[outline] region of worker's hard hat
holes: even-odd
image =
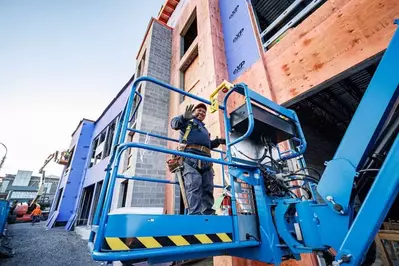
[[[203,109],[207,110],[207,108],[205,104],[204,103],[200,103],[196,105],[194,109],[194,110],[199,108],[203,108]]]

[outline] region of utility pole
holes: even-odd
[[[1,161],[0,162],[0,169],[1,169],[5,161],[7,154],[8,150],[6,145],[0,142],[0,146],[1,144],[5,149],[5,153]]]
[[[46,179],[45,174],[45,170],[43,170],[43,174],[42,179],[43,179],[43,183],[42,188],[43,186],[44,194],[42,200],[43,204],[45,202],[46,194],[47,189],[45,185],[45,177]]]

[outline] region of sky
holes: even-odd
[[[0,176],[16,173],[18,169],[37,172],[49,155],[57,150],[68,149],[72,134],[82,118],[96,120],[111,100],[133,75],[135,68],[135,58],[151,17],[156,17],[165,0],[151,0],[147,1],[129,0],[108,1],[96,0],[77,1],[73,0],[64,1],[0,0],[0,142],[5,144],[8,149],[7,158],[0,172]],[[46,169],[46,174],[61,175],[62,167],[52,162]],[[0,159],[5,153],[4,148],[0,145]]]

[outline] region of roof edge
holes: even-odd
[[[102,118],[109,109],[120,96],[129,86],[133,81],[135,77],[135,74],[133,74],[131,78],[128,81],[117,94],[107,106],[102,113],[95,122],[96,123]]]

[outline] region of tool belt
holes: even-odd
[[[176,155],[170,155],[167,161],[167,165],[170,172],[174,172],[182,167],[184,159],[183,157]],[[193,144],[187,145],[181,144],[177,150],[184,151],[188,149],[199,151],[205,153],[210,156],[210,149],[204,146],[198,145],[191,145]],[[199,160],[196,166],[192,166],[198,170],[200,170],[203,168],[203,164],[207,164],[209,166],[206,168],[212,168],[213,164],[214,163],[201,162],[203,161]]]
[[[182,167],[183,163],[183,157],[176,155],[169,155],[169,157],[166,162],[169,170],[172,174],[173,173],[177,170],[178,170]]]
[[[190,145],[186,145],[185,149],[190,149],[198,151],[205,153],[210,156],[211,154],[211,150],[207,147],[199,145],[191,144]]]
[[[204,153],[210,157],[211,157],[211,150],[207,147],[200,145],[192,144],[186,145],[188,136],[191,131],[192,127],[192,121],[190,121],[187,127],[181,143],[179,145],[177,149],[178,150],[183,152],[187,149],[189,149]],[[174,172],[182,168],[184,158],[180,156],[176,155],[169,155],[167,161],[166,161],[169,171],[173,173]],[[200,159],[199,161],[198,159],[198,163],[195,168],[198,170],[202,169],[203,164]],[[208,167],[206,168],[212,168],[213,164],[212,163],[208,163]]]

